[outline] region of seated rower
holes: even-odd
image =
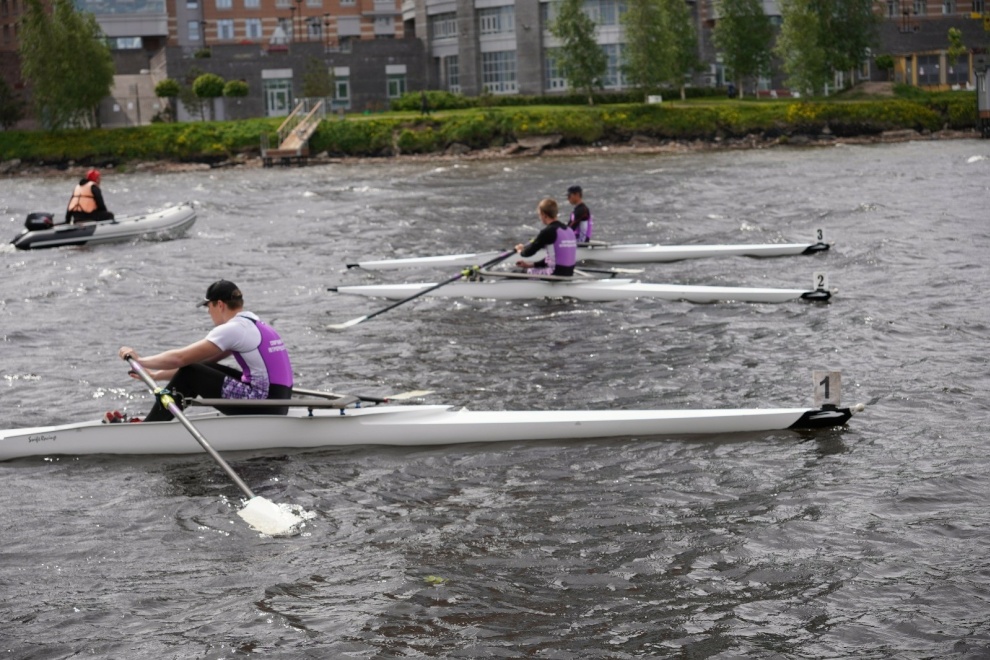
[[[573,185],[568,188],[567,193],[567,197],[568,201],[573,207],[568,226],[575,232],[578,243],[587,243],[592,240],[593,228],[593,217],[588,207],[583,200],[583,190],[581,186]]]
[[[214,326],[204,339],[184,347],[145,357],[140,357],[132,347],[120,347],[119,356],[125,359],[128,355],[136,359],[155,380],[169,380],[167,388],[171,393],[189,397],[240,399],[290,399],[294,379],[288,352],[279,335],[252,312],[244,311],[242,293],[234,283],[220,279],[209,286],[205,299],[198,306],[206,306]],[[217,407],[225,415],[263,414],[286,415],[288,407],[248,407]],[[157,401],[144,421],[168,421],[174,416]],[[241,370],[216,363],[232,354]]]
[[[66,217],[66,223],[89,221],[110,220],[114,219],[114,214],[107,209],[99,186],[101,175],[96,169],[90,169],[84,178],[79,181],[75,188],[67,206]]]
[[[554,199],[546,198],[541,200],[537,208],[538,215],[545,228],[528,244],[518,244],[515,249],[521,257],[530,257],[540,250],[545,248],[547,257],[535,263],[523,260],[516,261],[517,266],[526,269],[527,273],[535,275],[549,275],[569,277],[573,275],[577,257],[577,243],[574,231],[557,220],[558,206]]]

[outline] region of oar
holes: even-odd
[[[274,536],[279,535],[286,535],[294,531],[303,520],[291,512],[283,510],[279,506],[263,497],[255,495],[245,483],[212,447],[187,418],[180,407],[166,390],[160,388],[134,357],[129,355],[124,357],[132,369],[144,382],[160,402],[174,417],[178,419],[202,447],[224,471],[248,498],[247,503],[237,514],[257,531]]]
[[[505,252],[493,259],[479,266],[465,269],[455,276],[422,290],[410,296],[373,313],[350,320],[343,323],[327,325],[327,329],[334,330],[342,330],[353,326],[368,320],[384,313],[453,282],[457,281],[474,271],[486,268],[494,265],[508,258],[516,253],[514,249]]]
[[[378,404],[388,403],[396,401],[422,397],[433,393],[433,390],[413,390],[383,397],[377,397],[361,395],[354,395],[362,402]],[[336,399],[349,395],[344,395],[330,392],[293,387],[292,391],[301,395],[307,396]]]
[[[581,271],[586,273],[607,274],[613,276],[623,274],[643,274],[644,269],[613,268],[603,269],[588,268],[586,267],[580,266],[575,269],[575,272]]]

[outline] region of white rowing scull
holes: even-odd
[[[464,280],[450,283],[425,293],[428,297],[462,297],[513,300],[548,298],[567,298],[585,301],[604,302],[635,298],[653,298],[672,301],[684,301],[696,303],[708,303],[729,301],[765,303],[779,303],[794,300],[828,301],[832,294],[826,289],[788,289],[644,283],[629,279],[578,279],[517,277],[507,274],[497,274],[494,279]],[[436,285],[435,282],[364,285],[341,285],[329,289],[344,294],[399,299],[407,298]]]
[[[680,245],[591,243],[578,247],[578,260],[604,263],[623,264],[671,262],[691,259],[736,256],[764,258],[813,254],[828,250],[830,244],[820,241],[815,243],[733,245]],[[496,257],[499,252],[484,252],[435,256],[363,261],[347,264],[347,268],[361,268],[367,270],[386,270],[408,268],[447,267],[459,267],[477,265]]]
[[[656,410],[471,411],[444,405],[385,405],[354,408],[355,396],[335,399],[298,399],[269,402],[276,406],[291,405],[287,416],[246,415],[229,417],[214,411],[185,415],[219,452],[293,448],[314,448],[359,445],[415,446],[486,442],[668,437],[825,428],[843,425],[865,406],[808,408]],[[0,430],[0,460],[39,456],[105,454],[185,454],[203,451],[179,421],[108,424],[94,421],[30,428]],[[229,400],[221,400],[224,406],[237,405]],[[245,405],[258,406],[258,401],[244,401]],[[208,400],[201,403],[214,404],[219,400]]]

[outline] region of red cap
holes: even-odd
[[[98,170],[94,169],[90,169],[87,173],[85,178],[90,181],[96,183],[100,183],[101,176]]]

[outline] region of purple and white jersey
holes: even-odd
[[[234,381],[224,384],[224,396],[229,390],[237,390],[236,398],[265,398],[268,394],[269,384],[281,385],[291,388],[293,383],[291,363],[284,343],[276,332],[251,312],[240,312],[235,317],[211,330],[206,339],[222,350],[231,352],[242,370],[241,387]]]
[[[575,232],[578,243],[586,243],[592,239],[593,229],[593,217],[587,205],[582,202],[577,205],[572,212],[570,218],[569,227]]]
[[[577,259],[577,243],[574,231],[556,220],[548,224],[544,228],[537,236],[519,255],[523,257],[531,256],[541,249],[546,249],[546,258],[535,263],[533,268],[529,269],[530,274],[550,274],[558,276],[572,276]]]

